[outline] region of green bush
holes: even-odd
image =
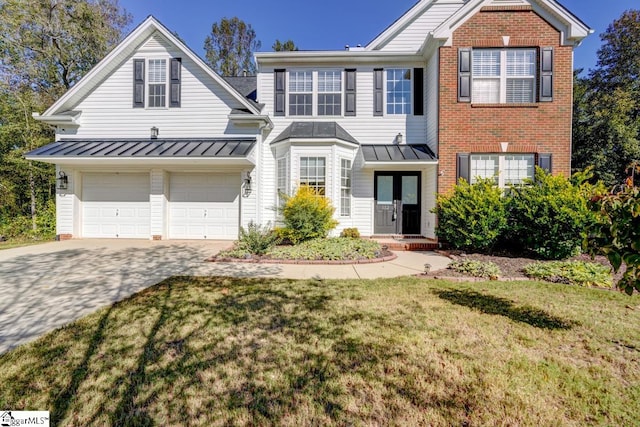
[[[590,228],[587,243],[592,254],[602,253],[608,258],[616,273],[624,263],[626,267],[625,273],[617,285],[621,289],[630,295],[636,290],[640,292],[640,187],[634,187],[631,178],[619,193],[594,197],[590,203],[591,209],[598,214],[598,222],[593,224]]]
[[[356,228],[347,228],[343,229],[339,237],[356,238],[360,238],[360,234],[358,229]]]
[[[447,242],[455,249],[483,252],[490,252],[498,241],[507,224],[507,219],[504,200],[501,191],[492,180],[486,179],[472,185],[463,180],[455,187],[452,194],[437,196],[437,205],[434,211],[438,217],[438,224],[436,230],[438,238]]]
[[[475,277],[495,279],[502,273],[499,268],[494,262],[485,262],[477,260],[458,260],[451,263],[448,268],[461,273]]]
[[[612,287],[612,276],[609,268],[603,265],[595,263],[580,261],[552,261],[550,262],[538,262],[527,265],[523,269],[525,274],[529,277],[548,281],[556,283],[562,283],[583,286]]]
[[[346,260],[369,259],[375,258],[379,256],[381,251],[380,243],[372,240],[359,239],[344,237],[336,238],[320,238],[309,240],[294,246],[289,246],[277,247],[271,250],[268,254],[271,258],[278,259],[321,260]]]
[[[508,227],[509,234],[506,239],[508,244],[545,259],[562,259],[578,254],[585,236],[587,226],[595,221],[595,216],[589,209],[587,203],[594,190],[593,186],[580,179],[573,183],[562,176],[553,176],[536,167],[535,181],[529,185],[511,186],[507,197]]]
[[[331,229],[336,227],[338,223],[333,217],[335,209],[328,198],[318,194],[314,189],[307,186],[301,186],[293,196],[284,196],[284,204],[281,210],[283,216],[284,228],[282,235],[295,244],[308,240],[321,237],[326,237]]]
[[[0,235],[10,240],[15,239],[48,240],[54,238],[56,233],[56,209],[54,200],[49,200],[44,208],[39,209],[36,219],[36,230],[33,230],[32,221],[31,217],[27,216],[20,216],[13,218],[4,220],[0,225]]]
[[[246,229],[240,226],[240,232],[239,239],[236,245],[238,250],[257,255],[262,255],[278,243],[279,237],[273,231],[269,222],[265,227],[250,221]]]

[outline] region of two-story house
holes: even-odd
[[[212,71],[203,61],[153,17],[148,18],[82,80],[37,119],[56,126],[56,142],[29,153],[26,158],[56,163],[58,175],[57,214],[59,237],[117,237],[165,239],[233,239],[250,220],[263,224],[276,221],[280,193],[291,193],[298,185],[310,185],[332,200],[340,229],[356,226],[363,235],[415,235],[435,237],[435,194],[450,191],[458,178],[492,177],[502,186],[533,177],[535,164],[560,175],[570,174],[573,50],[592,30],[555,0],[421,0],[366,46],[337,51],[256,53],[257,77],[223,78]]]

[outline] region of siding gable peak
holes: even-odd
[[[71,110],[89,93],[103,82],[105,78],[119,67],[123,62],[137,51],[143,45],[158,36],[167,41],[183,54],[182,56],[190,59],[215,81],[243,107],[253,114],[260,114],[259,106],[246,98],[231,85],[209,67],[204,61],[154,17],[150,15],[121,41],[112,51],[95,66],[74,86],[60,98],[40,116],[44,120],[49,116],[55,116],[61,112]]]

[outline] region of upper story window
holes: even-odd
[[[474,49],[472,59],[473,63],[472,72],[473,79],[472,98],[473,103],[531,103],[535,101],[536,59],[536,49]]]
[[[149,60],[148,65],[148,107],[166,107],[167,84],[167,68],[165,59],[156,59],[154,60]]]
[[[312,115],[313,81],[313,73],[310,71],[293,71],[289,73],[289,115],[294,116],[307,116]]]
[[[412,95],[411,86],[411,69],[388,69],[386,72],[386,82],[387,88],[386,92],[387,108],[387,114],[410,114],[411,110],[411,99]]]
[[[151,108],[180,107],[181,103],[181,83],[182,73],[181,58],[173,58],[169,59],[133,59],[133,78],[134,82],[133,97],[133,108]]]
[[[317,107],[318,115],[321,116],[338,116],[342,114],[342,71],[333,70],[331,71],[318,71]]]

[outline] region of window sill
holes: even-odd
[[[538,108],[540,103],[495,103],[497,104],[489,103],[472,103],[471,106],[473,108]]]

